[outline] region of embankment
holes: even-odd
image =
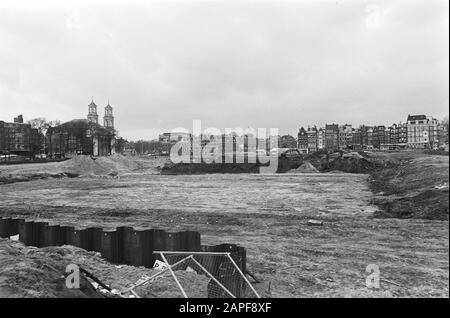
[[[267,166],[270,164],[263,164],[259,163],[209,163],[211,164],[203,163],[180,163],[176,164],[170,163],[166,164],[161,170],[161,174],[168,175],[197,174],[229,173],[259,173],[261,167]],[[283,158],[279,158],[276,173],[284,173],[290,171],[290,170],[299,168],[303,162],[302,160],[294,160]]]
[[[322,152],[312,153],[301,158],[289,158],[283,157],[279,158],[276,173],[310,173],[340,171],[347,173],[369,173],[373,170],[387,166],[385,160],[374,160],[370,158],[366,158],[356,153],[349,155],[345,155],[339,152],[328,154]],[[173,175],[184,174],[198,174],[221,173],[259,173],[259,168],[268,164],[252,163],[214,163],[210,164],[202,163],[180,163],[178,164],[168,163],[161,169],[161,174]]]
[[[373,204],[377,205],[381,210],[375,213],[375,217],[386,218],[413,218],[443,220],[449,220],[449,156],[423,155],[412,154],[401,158],[393,158],[399,161],[395,164],[391,164],[382,168],[376,169],[370,173],[370,187],[376,196],[373,200]]]

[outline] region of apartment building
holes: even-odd
[[[308,153],[308,135],[307,130],[306,130],[302,127],[301,127],[298,133],[297,147],[301,153]]]
[[[38,129],[32,128],[30,124],[24,123],[22,114],[15,118],[14,117],[14,122],[8,122],[0,121],[0,154],[11,154],[27,156],[32,156],[40,152],[41,144],[41,138]]]
[[[339,125],[337,124],[326,124],[325,129],[325,148],[329,150],[335,150],[339,149]]]
[[[437,119],[428,116],[422,115],[408,115],[407,120],[407,147],[413,149],[437,149],[439,145],[438,130],[439,123]]]
[[[313,127],[308,127],[307,132],[308,148],[308,152],[314,152],[318,150],[318,131],[316,127],[315,126]]]

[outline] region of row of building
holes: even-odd
[[[297,140],[290,135],[278,137],[279,147],[297,148],[303,153],[315,152],[322,149],[331,150],[390,150],[413,149],[448,149],[448,122],[444,123],[432,117],[421,115],[408,115],[406,123],[400,123],[389,126],[367,126],[363,125],[356,128],[349,125],[328,124],[320,128],[315,127],[300,128]],[[113,109],[109,103],[106,107],[102,125],[99,124],[99,117],[97,113],[97,105],[92,101],[88,106],[88,114],[86,119],[76,119],[57,126],[48,128],[45,135],[29,123],[25,123],[21,114],[11,122],[0,121],[0,155],[13,155],[31,156],[44,153],[50,156],[65,156],[79,154],[99,156],[109,155],[115,152],[121,152],[125,143],[119,141],[114,125]],[[159,141],[157,145],[152,145],[152,152],[168,153],[173,145],[178,141],[192,139],[191,135],[186,133],[174,134],[167,133],[159,136]],[[245,143],[243,150],[248,151],[257,146]],[[202,148],[208,143],[210,138],[202,138],[200,146]],[[261,140],[258,147],[265,141],[267,149],[272,149],[267,140]],[[231,143],[236,144],[235,139]]]
[[[382,151],[409,149],[443,149],[448,148],[448,122],[444,123],[432,117],[421,115],[408,115],[406,122],[386,126],[382,125],[374,126],[363,125],[356,127],[349,125],[328,124],[321,128],[314,127],[300,128],[297,138],[290,135],[277,136],[278,145],[271,145],[269,140],[257,140],[258,148],[265,148],[270,151],[273,147],[284,148],[297,148],[303,153],[308,153],[320,150],[384,150]],[[160,135],[157,143],[160,153],[168,153],[173,145],[179,141],[192,141],[192,135],[188,133],[165,133]],[[244,140],[240,140],[240,147],[244,151],[256,151],[256,144],[249,144]],[[199,146],[202,148],[210,142],[214,136],[201,135]],[[228,149],[236,148],[237,140],[229,137],[222,142],[231,144]],[[251,137],[252,133],[243,136]]]
[[[343,125],[333,124],[328,124],[324,127],[318,128],[316,126],[305,128],[301,127],[298,133],[297,146],[302,153],[307,153],[317,151],[322,149],[333,150],[343,150],[347,149],[360,150],[390,150],[413,149],[442,149],[448,147],[448,123],[442,123],[435,118],[423,115],[408,115],[406,123],[400,123],[389,126],[360,126],[356,128],[348,124]]]
[[[57,126],[46,129],[45,134],[37,128],[28,123],[24,123],[23,116],[19,115],[12,123],[8,122],[0,121],[0,155],[17,155],[27,157],[32,157],[39,154],[45,154],[51,157],[65,157],[80,154],[98,156],[102,156],[109,155],[116,152],[116,131],[114,127],[114,119],[112,106],[108,104],[105,108],[105,113],[103,119],[103,125],[99,125],[99,117],[97,113],[97,105],[92,101],[88,106],[88,114],[86,119],[75,119]]]

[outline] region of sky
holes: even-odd
[[[180,127],[192,130],[193,120],[201,120],[202,128],[278,128],[280,134],[296,134],[301,126],[315,125],[322,126],[326,123],[384,125],[406,120],[407,114],[425,114],[441,119],[448,115],[449,95],[449,15],[448,0],[363,1],[258,1],[254,0],[232,1],[180,1],[59,1],[1,0],[0,5],[0,120],[10,121],[20,113],[27,120],[38,117],[64,121],[86,117],[89,103],[93,97],[101,118],[108,101],[114,108],[115,124],[120,136],[131,140],[155,138],[159,134]]]

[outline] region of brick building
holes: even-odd
[[[38,129],[31,128],[31,125],[23,122],[23,116],[19,115],[18,117],[14,118],[14,122],[8,122],[0,121],[0,153],[4,155],[8,154],[12,154],[26,156],[34,156],[40,152],[41,144],[40,142],[41,138]]]
[[[351,145],[352,141],[352,126],[348,124],[346,124],[339,127],[339,149],[343,150],[344,149]]]
[[[326,124],[325,129],[325,148],[329,150],[335,150],[339,149],[339,125],[337,124]]]
[[[381,149],[385,147],[386,143],[386,127],[382,125],[378,126],[375,126],[373,130],[373,147],[376,149]]]
[[[305,130],[302,126],[298,132],[297,147],[302,153],[307,153],[308,151],[308,137],[307,130]]]
[[[318,150],[324,149],[325,147],[325,129],[323,128],[319,128],[317,132],[317,146]]]
[[[360,128],[353,128],[352,133],[352,135],[351,148],[355,150],[362,150],[362,133]]]
[[[315,126],[313,127],[308,127],[307,131],[308,147],[308,152],[314,152],[318,150],[318,131],[316,127]]]

